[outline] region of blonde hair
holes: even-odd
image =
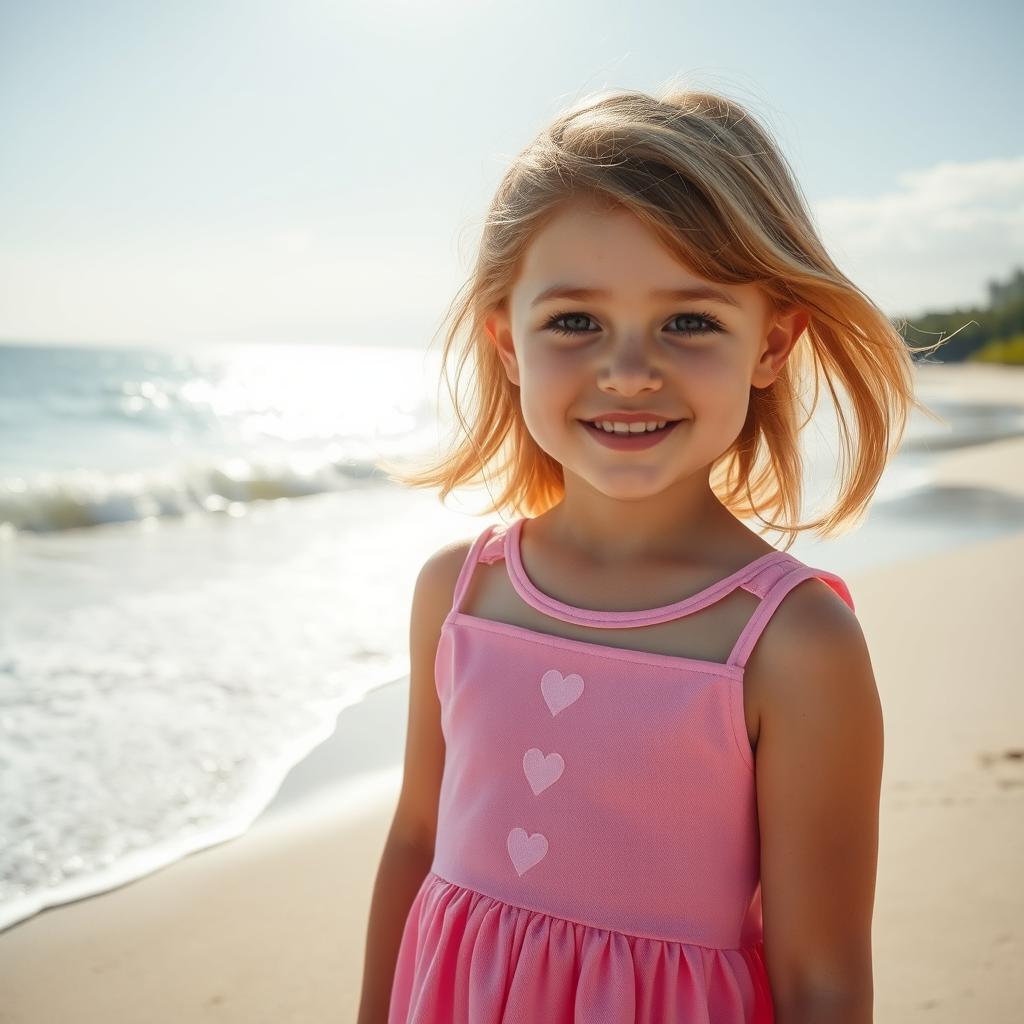
[[[505,306],[530,240],[570,197],[585,197],[632,211],[682,262],[712,282],[759,285],[773,313],[794,303],[807,309],[811,318],[772,385],[751,389],[749,411],[739,436],[711,467],[709,482],[721,503],[740,519],[754,517],[787,537],[787,550],[802,530],[815,529],[822,537],[838,533],[864,513],[887,463],[903,437],[911,405],[933,416],[913,395],[913,353],[937,347],[910,348],[881,310],[834,265],[818,236],[793,173],[766,130],[741,104],[714,93],[670,86],[655,97],[636,91],[604,91],[588,96],[563,112],[519,154],[505,173],[487,213],[473,269],[449,308],[442,362],[446,381],[452,357],[458,355],[456,389],[447,381],[459,425],[446,453],[425,467],[409,470],[391,460],[380,464],[393,481],[416,487],[440,488],[441,503],[456,487],[486,483],[493,502],[484,511],[539,516],[564,496],[563,467],[536,444],[525,425],[517,392],[483,326],[488,315]],[[797,437],[817,408],[822,378],[836,408],[842,446],[837,499],[825,515],[797,523],[803,495],[802,460]],[[460,405],[458,379],[468,361],[476,369],[472,410],[466,415]],[[801,388],[810,378],[814,385],[813,401],[803,422],[798,421]],[[834,385],[838,381],[849,398],[857,429],[854,440]],[[496,500],[490,486],[492,478],[499,484]]]

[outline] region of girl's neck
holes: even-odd
[[[618,501],[601,496],[601,501],[575,500],[568,495],[563,501],[529,523],[526,528],[537,547],[552,547],[595,565],[613,565],[627,563],[722,563],[738,557],[742,560],[770,551],[772,547],[743,525],[708,491],[690,501],[665,503]]]

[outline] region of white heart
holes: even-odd
[[[538,794],[556,782],[562,775],[565,765],[563,758],[556,751],[545,757],[539,748],[534,747],[526,751],[523,758],[523,769],[534,795]]]
[[[512,862],[520,877],[528,870],[539,862],[546,854],[548,850],[548,840],[541,832],[530,835],[521,827],[515,827],[510,832],[507,839],[507,849]]]
[[[542,694],[553,717],[558,714],[579,699],[584,689],[584,681],[579,674],[574,673],[564,676],[558,669],[550,669],[544,673],[541,682]]]

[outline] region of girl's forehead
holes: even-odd
[[[529,249],[544,249],[581,238],[589,240],[626,238],[650,244],[660,244],[654,232],[635,214],[626,208],[619,206],[612,208],[599,206],[591,202],[575,200],[561,205],[535,233],[529,244]]]
[[[537,231],[524,248],[510,291],[510,304],[526,315],[557,298],[636,303],[694,299],[717,301],[716,310],[734,317],[746,312],[759,317],[767,311],[767,298],[756,284],[724,283],[707,279],[666,246],[662,238],[628,208],[578,198],[563,203]],[[704,294],[672,294],[692,291]]]
[[[627,283],[630,278],[645,282],[645,287],[664,289],[713,284],[691,269],[670,250],[652,229],[627,209],[603,210],[590,205],[575,203],[559,211],[537,231],[524,248],[515,285],[531,289],[545,288],[571,278],[582,286],[601,287],[615,281]]]

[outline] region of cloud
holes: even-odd
[[[825,244],[842,270],[889,314],[913,316],[926,309],[961,307],[987,303],[986,281],[1005,278],[1015,266],[1024,264],[1024,157],[963,163],[943,162],[930,168],[898,175],[899,189],[866,199],[831,198],[814,204],[814,212]]]

